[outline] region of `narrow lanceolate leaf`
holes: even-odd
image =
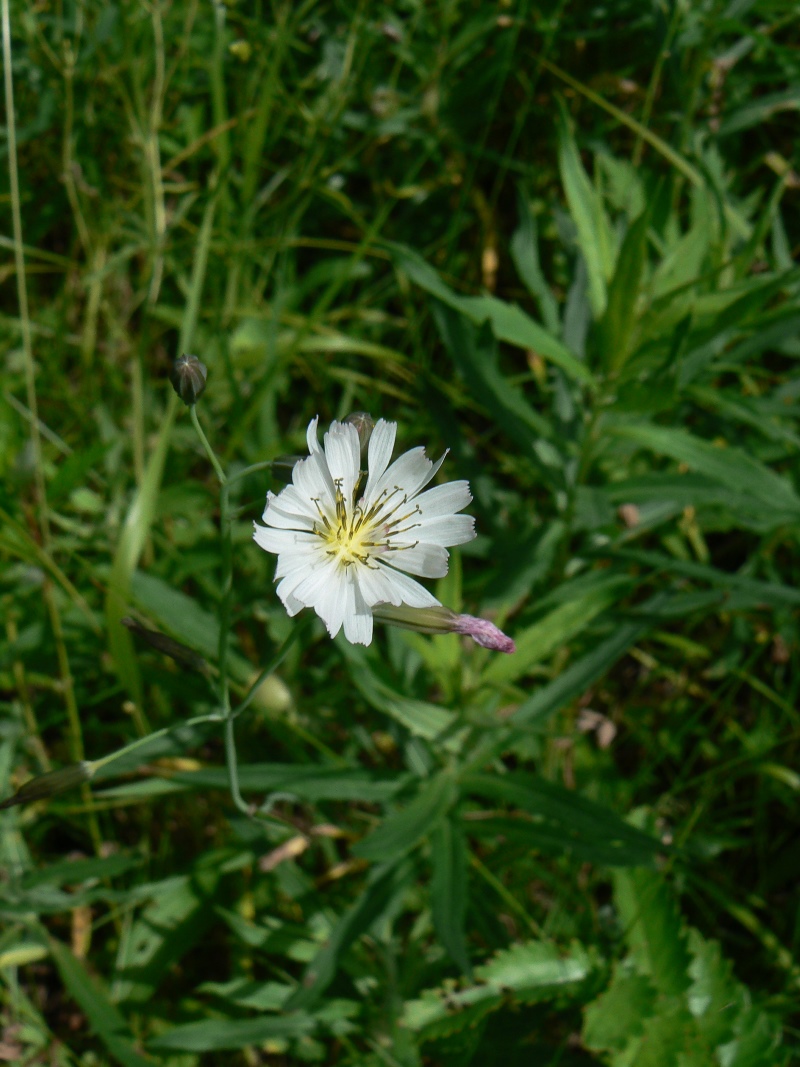
[[[411,881],[412,871],[408,864],[389,864],[375,868],[365,890],[352,906],[336,922],[327,941],[310,963],[303,977],[301,986],[285,1005],[286,1011],[296,1011],[309,1008],[325,990],[334,978],[339,961],[352,943],[369,929],[373,922],[380,917],[393,897]]]
[[[663,847],[658,839],[629,824],[612,810],[561,785],[531,774],[507,774],[503,775],[472,774],[463,776],[461,783],[463,792],[505,803],[530,818],[506,817],[478,818],[464,822],[470,834],[482,835],[495,832],[519,840],[528,840],[533,848],[539,846],[548,852],[573,852],[579,856],[612,866],[652,866]]]
[[[555,679],[537,690],[517,708],[512,719],[514,726],[535,724],[540,725],[580,695],[621,657],[649,627],[649,621],[636,619],[619,625],[613,633],[590,652],[573,663]]]
[[[445,816],[457,797],[457,787],[454,777],[445,770],[422,784],[415,798],[404,808],[390,815],[380,827],[353,848],[354,854],[365,859],[383,863],[396,860],[414,847],[437,826]]]
[[[514,634],[516,653],[512,656],[492,659],[483,673],[483,681],[489,684],[497,684],[513,682],[527,674],[533,666],[541,662],[584,630],[600,614],[619,598],[623,589],[629,586],[630,580],[625,576],[616,575],[560,604],[530,626]]]
[[[128,614],[132,576],[146,543],[155,514],[173,423],[177,410],[177,397],[171,393],[166,415],[162,423],[156,446],[146,466],[144,477],[131,502],[113,558],[105,604],[105,614],[110,652],[119,678],[136,704],[142,703],[142,682],[131,635],[121,624],[121,619]]]
[[[520,308],[491,296],[463,297],[453,291],[427,262],[408,246],[394,243],[386,243],[397,267],[422,289],[441,300],[444,304],[462,313],[476,326],[489,321],[496,339],[526,349],[532,350],[561,368],[569,377],[584,384],[591,384],[593,380],[588,368],[566,347]]]
[[[64,985],[85,1015],[92,1029],[101,1040],[113,1060],[124,1067],[153,1067],[153,1061],[136,1050],[132,1035],[123,1016],[102,987],[88,975],[83,965],[68,948],[55,938],[50,938],[50,952],[54,958]]]
[[[559,336],[561,328],[557,301],[545,278],[539,259],[537,224],[526,195],[520,186],[517,197],[519,224],[511,239],[510,246],[511,255],[521,279],[538,304],[541,317],[548,332],[555,337]]]
[[[431,836],[431,858],[433,873],[431,884],[431,903],[434,927],[442,943],[454,961],[464,973],[469,973],[470,967],[464,934],[464,924],[467,902],[467,847],[460,821],[450,815],[440,823]]]
[[[733,445],[719,446],[683,430],[648,424],[612,423],[607,428],[609,432],[632,441],[642,447],[670,457],[697,472],[710,477],[734,491],[748,495],[770,512],[776,512],[786,521],[800,521],[800,498],[789,481],[752,457],[749,453]]]
[[[242,1049],[249,1046],[258,1046],[271,1039],[284,1039],[312,1033],[317,1026],[313,1016],[303,1013],[283,1016],[263,1016],[245,1019],[215,1018],[189,1023],[172,1028],[149,1042],[148,1048],[157,1052],[168,1051],[205,1052]]]
[[[600,364],[609,373],[617,373],[625,364],[632,351],[635,337],[634,333],[639,311],[638,300],[646,260],[647,242],[647,233],[650,223],[650,210],[645,210],[629,227],[622,244],[611,283],[608,290],[608,299],[604,314],[598,326],[598,343]]]
[[[595,320],[599,320],[605,312],[608,297],[607,284],[612,274],[614,259],[610,226],[599,195],[592,185],[582,163],[570,126],[569,119],[562,104],[560,110],[559,133],[559,164],[563,186],[571,215],[577,229],[579,246],[588,270],[590,304]]]

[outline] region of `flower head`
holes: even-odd
[[[342,627],[349,642],[368,645],[372,640],[374,608],[381,604],[422,608],[440,604],[433,595],[408,575],[437,578],[447,574],[449,547],[475,538],[473,517],[457,514],[472,500],[467,481],[457,481],[426,489],[445,459],[432,463],[418,446],[391,463],[397,425],[380,419],[371,433],[368,450],[368,473],[362,489],[359,434],[353,424],[333,422],[324,437],[324,449],[318,442],[316,417],[307,428],[309,457],[295,463],[291,484],[276,495],[269,492],[263,518],[266,527],[255,525],[254,539],[262,548],[279,556],[276,571],[277,593],[291,617],[305,607],[312,607],[334,637]]]

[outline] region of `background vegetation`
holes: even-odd
[[[798,825],[798,409],[798,128],[800,41],[794,0],[511,4],[461,0],[399,3],[13,0],[8,41],[14,96],[3,145],[0,448],[0,776],[5,797],[35,776],[163,732],[75,789],[0,814],[2,1058],[21,1064],[343,1064],[778,1065],[797,1056],[800,829]],[[367,651],[331,639],[312,619],[237,722],[241,785],[252,815],[231,803],[219,723],[190,721],[212,713],[222,591],[217,481],[166,378],[175,355],[196,352],[210,368],[199,416],[227,471],[302,450],[305,425],[360,409],[398,421],[401,447],[450,448],[447,475],[470,478],[480,538],[455,555],[438,595],[449,606],[492,617],[517,639],[517,654],[502,658],[456,639],[382,630]],[[273,562],[250,541],[271,477],[260,471],[236,482],[230,674],[240,697],[293,629],[272,589]],[[196,654],[177,661],[121,626],[123,615],[181,642]]]

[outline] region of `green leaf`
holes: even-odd
[[[492,334],[482,330],[478,331],[464,315],[440,304],[434,307],[434,316],[441,336],[450,355],[463,377],[473,398],[490,412],[498,426],[514,440],[526,452],[532,454],[534,436],[551,436],[552,430],[547,421],[530,406],[519,389],[512,387],[498,369],[496,343]]]
[[[637,621],[619,623],[613,634],[588,653],[572,664],[555,679],[537,690],[534,694],[519,705],[512,717],[513,726],[534,725],[540,726],[565,706],[585,692],[596,680],[607,672],[611,667],[649,628],[649,621]]]
[[[582,163],[572,134],[570,121],[562,100],[559,100],[559,164],[562,182],[570,212],[578,233],[578,243],[588,271],[590,303],[595,320],[600,320],[605,312],[608,298],[607,284],[612,275],[614,260],[613,244],[610,226],[600,197],[592,185]]]
[[[545,327],[552,336],[558,337],[560,332],[560,321],[557,302],[544,276],[539,259],[537,223],[531,210],[528,198],[520,184],[517,191],[517,197],[519,224],[511,239],[510,246],[511,255],[520,277],[537,303]]]
[[[367,931],[372,924],[381,916],[398,890],[410,882],[412,875],[410,868],[403,864],[391,864],[374,868],[366,889],[356,901],[336,922],[326,943],[317,953],[304,974],[301,986],[286,1004],[286,1010],[291,1011],[310,1008],[333,980],[340,958],[355,940]]]
[[[593,379],[587,367],[568,349],[516,305],[508,304],[494,297],[461,297],[445,284],[435,270],[411,248],[399,244],[387,242],[387,246],[397,267],[416,284],[451,308],[460,312],[478,326],[489,320],[496,339],[526,349],[531,349],[561,368],[568,376],[583,384],[590,385]]]
[[[210,863],[209,855],[197,867],[193,876],[176,878],[161,889],[127,930],[119,946],[113,990],[116,1001],[128,1001],[141,1004],[151,998],[169,970],[200,939],[212,920],[211,902],[219,880],[219,872]]]
[[[527,674],[533,666],[541,662],[580,633],[600,614],[618,599],[622,590],[630,586],[630,579],[625,576],[613,576],[602,581],[582,594],[559,605],[525,630],[515,632],[516,653],[512,656],[497,657],[490,661],[483,673],[482,680],[491,686],[513,682]]]
[[[121,619],[128,614],[132,577],[145,546],[156,512],[158,498],[174,420],[177,412],[178,397],[170,392],[167,411],[160,428],[156,446],[147,463],[143,479],[131,502],[113,558],[105,604],[105,614],[110,654],[119,678],[135,703],[141,707],[143,700],[142,682],[131,635],[121,624]]]
[[[394,861],[412,849],[440,823],[456,800],[457,790],[455,779],[449,772],[443,771],[427,781],[422,782],[415,798],[404,808],[389,815],[380,827],[354,846],[352,850],[354,854],[370,861],[383,862]]]
[[[664,852],[664,847],[657,839],[624,821],[612,810],[558,784],[533,775],[510,774],[500,775],[471,774],[461,777],[462,792],[502,801],[529,814],[534,821],[506,819],[491,820],[487,819],[464,820],[472,835],[495,831],[493,824],[496,820],[499,833],[527,835],[533,843],[539,834],[547,851],[574,851],[578,854],[588,848],[593,859],[599,853],[607,865],[653,865],[657,852]]]
[[[776,517],[776,526],[780,521],[800,521],[800,500],[790,482],[735,446],[719,447],[684,430],[647,424],[611,423],[606,426],[607,433],[632,441],[639,446],[670,457],[696,471],[710,477],[734,491],[746,494]]]
[[[371,803],[382,803],[389,800],[409,783],[410,776],[403,774],[387,775],[360,769],[335,766],[321,766],[310,764],[264,763],[264,764],[239,764],[239,783],[244,792],[279,792],[293,795],[302,800],[313,802],[329,800],[361,801]],[[230,789],[227,769],[210,767],[192,771],[178,772],[170,776],[169,782],[196,789]]]
[[[611,375],[617,372],[625,365],[632,350],[634,333],[639,313],[638,300],[646,261],[647,235],[650,224],[651,212],[646,209],[629,227],[622,244],[611,283],[609,287],[607,305],[597,328],[599,362]]]
[[[313,1017],[305,1013],[295,1013],[280,1017],[268,1016],[246,1019],[212,1018],[175,1027],[149,1041],[148,1048],[157,1052],[172,1050],[191,1052],[203,1052],[240,1049],[250,1046],[262,1044],[270,1039],[296,1037],[312,1033],[317,1027]]]
[[[415,735],[430,740],[449,733],[457,722],[457,715],[436,704],[407,697],[395,690],[391,684],[374,669],[372,657],[366,650],[351,644],[342,638],[337,640],[338,647],[348,663],[352,682],[370,705],[389,715]],[[460,744],[459,735],[449,737],[445,746],[449,749],[457,749]]]
[[[593,1051],[621,1052],[632,1039],[641,1035],[645,1021],[655,1013],[657,992],[647,976],[632,972],[628,967],[616,963],[614,968],[611,982],[605,991],[586,1007],[582,1037],[584,1045]]]
[[[467,905],[467,884],[468,872],[466,843],[461,823],[451,814],[439,823],[431,835],[431,859],[433,870],[431,885],[431,904],[434,927],[445,948],[463,973],[467,974],[471,971],[464,934],[464,923]]]
[[[661,874],[650,870],[623,871],[617,869],[614,873],[615,898],[627,942],[639,973],[649,976],[658,993],[666,997],[680,996],[690,987],[689,967],[690,959],[678,909],[673,895]]]
[[[54,958],[64,985],[86,1016],[91,1027],[103,1043],[113,1059],[124,1067],[153,1067],[153,1061],[139,1053],[134,1047],[132,1035],[124,1018],[100,985],[88,975],[84,967],[62,943],[53,937],[49,941],[51,954]]]
[[[508,1002],[532,1003],[552,998],[563,990],[568,990],[585,980],[594,967],[593,960],[582,946],[576,945],[567,953],[563,953],[553,944],[540,941],[531,941],[513,945],[503,950],[475,971],[475,983],[461,989],[432,989],[424,991],[420,999],[407,1001],[404,1008],[403,1024],[419,1034],[422,1040],[430,1040],[451,1034],[475,1024],[482,1016]]]

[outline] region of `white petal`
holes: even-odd
[[[418,583],[403,573],[378,562],[378,566],[390,580],[394,592],[402,598],[401,602],[411,607],[429,607],[441,604],[431,593]]]
[[[431,466],[421,446],[405,453],[396,460],[375,483],[369,494],[365,494],[364,508],[371,508],[383,492],[390,493],[397,487],[401,489],[403,494],[409,499],[427,479]],[[400,499],[396,493],[395,499]]]
[[[310,506],[316,508],[313,500],[318,500],[323,510],[331,515],[335,510],[335,489],[324,454],[319,451],[304,460],[300,461],[295,465],[292,476],[294,485],[298,493],[305,499],[309,500]]]
[[[475,521],[473,517],[468,515],[451,515],[428,521],[422,521],[418,529],[411,532],[419,536],[420,542],[433,545],[448,547],[468,542],[476,537],[474,526]]]
[[[468,505],[472,499],[468,482],[464,480],[459,480],[442,484],[427,490],[416,498],[414,502],[420,509],[425,519],[455,514]]]
[[[428,578],[439,578],[447,574],[448,568],[448,553],[445,548],[435,544],[421,543],[404,548],[394,549],[390,548],[381,555],[381,559],[393,567],[406,572]]]
[[[391,581],[393,572],[387,568],[360,566],[357,572],[357,579],[360,590],[366,604],[369,608],[373,608],[380,604],[388,603],[396,606],[402,604],[402,595]]]
[[[317,614],[325,623],[331,637],[335,637],[341,628],[348,612],[353,611],[353,600],[352,581],[348,579],[347,571],[342,571],[334,575],[330,576],[321,590],[318,598],[313,606]]]
[[[293,491],[289,495],[285,489],[277,497],[269,493],[267,503],[263,516],[263,520],[266,524],[280,529],[312,531],[315,525],[319,520],[319,515],[310,500],[304,502],[293,486],[287,488]]]
[[[347,423],[333,422],[324,437],[327,465],[334,483],[338,483],[348,508],[351,506],[355,486],[358,479],[360,467],[360,447],[358,433],[354,425]]]
[[[268,552],[277,553],[294,553],[315,545],[322,547],[322,541],[314,534],[270,527],[264,527],[254,524],[254,539],[258,545]]]
[[[365,502],[369,499],[372,491],[387,469],[394,447],[396,435],[397,424],[380,419],[376,424],[370,437],[368,455],[368,478],[364,494]]]
[[[345,617],[344,622],[344,631],[346,639],[353,644],[359,644],[367,646],[371,643],[373,635],[373,616],[369,610],[362,613],[354,613]]]
[[[307,445],[310,456],[321,451],[318,439],[318,424],[319,418],[317,415],[309,424],[307,431]]]

